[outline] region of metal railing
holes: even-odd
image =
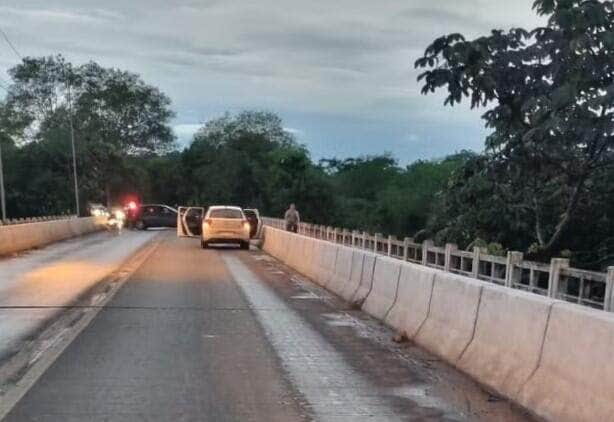
[[[63,220],[76,218],[76,215],[52,215],[54,216],[33,217],[21,218],[9,219],[2,221],[0,218],[0,227],[3,226],[32,223],[39,222],[59,220]]]
[[[378,233],[373,234],[345,229],[300,222],[298,229],[299,234],[373,252],[405,261],[416,263],[511,288],[519,289],[538,294],[612,312],[614,308],[614,266],[608,268],[607,273],[571,268],[568,259],[553,258],[549,264],[523,260],[523,253],[511,251],[505,256],[491,255],[481,248],[476,247],[471,251],[460,250],[455,244],[447,244],[443,247],[436,246],[431,239],[418,244],[410,237],[400,240],[393,236],[384,236]],[[285,229],[284,220],[264,217],[264,224],[279,229]]]

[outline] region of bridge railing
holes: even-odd
[[[522,290],[612,312],[614,308],[614,266],[608,268],[607,273],[571,268],[568,258],[553,258],[550,263],[546,263],[524,260],[521,252],[509,251],[506,256],[490,255],[483,248],[476,247],[471,251],[460,250],[456,245],[448,243],[444,247],[436,246],[431,239],[418,243],[408,237],[401,240],[393,236],[384,236],[379,233],[373,234],[345,229],[300,222],[298,229],[299,234],[353,247],[368,250],[372,252],[474,278],[499,285]],[[284,220],[264,217],[263,220],[265,225],[284,230],[285,226]]]
[[[0,218],[0,226],[14,225],[19,224],[25,224],[39,222],[59,220],[63,220],[77,218],[77,215],[72,215],[67,214],[63,215],[58,215],[35,217],[20,218],[1,220]]]

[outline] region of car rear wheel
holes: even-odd
[[[245,241],[241,243],[241,249],[245,250],[249,250],[250,245],[249,242],[245,242]]]
[[[204,249],[208,249],[209,247],[208,243],[203,240],[201,240],[201,248]]]
[[[147,228],[143,220],[138,220],[135,225],[135,227],[139,230],[146,230]]]

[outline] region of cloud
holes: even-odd
[[[369,153],[390,150],[404,160],[441,156],[467,146],[479,148],[483,143],[484,130],[479,111],[472,111],[466,106],[443,108],[441,95],[422,97],[412,64],[431,41],[444,33],[457,32],[473,37],[486,33],[490,28],[521,26],[532,28],[539,22],[531,10],[532,0],[415,0],[374,2],[365,0],[286,0],[281,8],[279,0],[261,0],[256,3],[239,0],[107,0],[103,3],[93,0],[6,0],[0,8],[0,24],[24,55],[44,55],[61,53],[75,63],[94,60],[105,66],[117,67],[139,73],[148,82],[158,86],[171,97],[177,112],[175,131],[181,143],[188,143],[203,117],[248,108],[268,109],[280,113],[288,128],[301,128],[301,139],[319,156]],[[15,55],[2,46],[0,38],[0,74],[16,61]],[[415,133],[420,141],[408,138],[407,133]]]
[[[66,9],[23,8],[9,7],[0,7],[0,14],[10,15],[16,18],[42,22],[80,24],[94,24],[122,20],[124,17],[120,13],[98,8],[92,9],[87,12],[77,12]]]

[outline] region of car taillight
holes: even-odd
[[[249,221],[245,220],[244,219],[243,224],[244,229],[249,230],[250,230],[250,226],[251,228]]]
[[[211,226],[213,221],[211,221],[213,220],[209,218],[204,220],[205,225]]]

